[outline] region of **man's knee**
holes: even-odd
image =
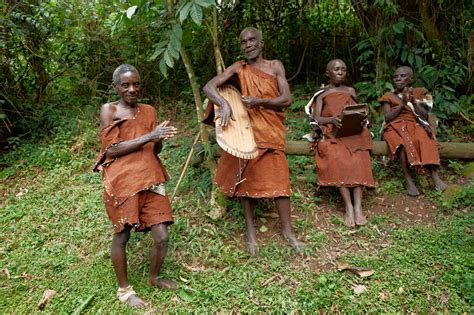
[[[151,229],[154,241],[157,244],[164,244],[168,243],[169,239],[168,227],[165,223],[161,223],[152,226]]]
[[[119,233],[115,234],[114,233],[113,243],[118,245],[122,247],[125,247],[128,242],[130,238],[130,228],[125,228],[124,230]]]

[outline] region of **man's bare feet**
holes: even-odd
[[[253,256],[257,255],[258,251],[258,247],[256,243],[257,242],[248,242],[247,244],[247,248],[250,255]]]
[[[355,220],[353,207],[347,207],[346,210],[345,218],[344,222],[345,226],[350,227],[356,226],[355,225]]]
[[[355,220],[355,224],[361,226],[367,224],[367,220],[365,214],[364,216],[362,208],[358,207],[355,207],[354,210]]]
[[[306,244],[298,240],[297,239],[292,232],[288,232],[282,231],[282,234],[285,239],[289,242],[290,246],[297,250],[301,250],[302,248],[306,246]]]
[[[136,293],[131,286],[129,286],[125,288],[119,288],[118,293],[117,291],[117,296],[121,302],[126,303],[128,306],[136,308],[141,308],[147,305],[148,303],[136,295]]]
[[[443,191],[448,187],[447,184],[442,181],[437,174],[433,176],[433,181],[435,186],[437,190],[442,191]]]
[[[421,193],[419,191],[412,180],[411,179],[407,179],[405,183],[405,186],[407,190],[408,195],[411,196],[417,196]]]
[[[168,289],[173,290],[177,289],[178,286],[177,285],[174,281],[166,279],[160,279],[156,278],[154,279],[149,279],[149,284],[152,286],[164,289]]]

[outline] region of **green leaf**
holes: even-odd
[[[167,51],[170,56],[174,59],[179,59],[179,50],[177,50],[172,46],[171,41],[168,46],[166,51]]]
[[[161,73],[162,73],[165,78],[169,77],[168,76],[167,71],[167,66],[165,62],[164,58],[162,58],[159,64],[159,68]]]
[[[393,29],[395,33],[400,34],[404,33],[403,32],[404,24],[403,22],[399,22],[395,24],[392,26],[392,30]]]
[[[162,54],[165,49],[163,48],[159,48],[161,49],[155,49],[154,53],[152,55],[149,59],[151,61],[155,60],[160,54]]]
[[[195,24],[200,25],[201,25],[202,19],[202,9],[199,5],[195,4],[194,4],[191,9],[191,16]]]
[[[190,302],[194,300],[193,293],[193,292],[189,290],[181,289],[178,293],[178,295],[182,300],[186,302]]]
[[[155,45],[155,49],[153,54],[152,55],[149,59],[150,60],[154,60],[165,51],[166,48],[165,48],[168,43],[167,41],[162,41]]]
[[[126,12],[126,14],[127,18],[131,19],[131,18],[136,11],[137,7],[137,5],[136,5],[129,7]]]
[[[403,63],[406,62],[407,58],[407,51],[405,50],[403,50],[401,56],[401,60]]]
[[[195,0],[195,3],[202,7],[208,8],[209,7],[213,5],[215,5],[215,1],[213,0]]]
[[[170,44],[169,44],[175,51],[179,52],[181,47],[181,40],[174,36],[172,36],[170,40]]]
[[[410,65],[413,65],[414,63],[414,54],[410,52],[408,56],[408,61]]]
[[[179,11],[179,19],[181,23],[188,17],[190,9],[191,9],[192,3],[193,2],[188,2],[190,3],[185,4],[183,8]]]
[[[170,56],[168,51],[167,49],[164,53],[163,59],[165,60],[167,66],[171,68],[173,68],[174,64],[173,58]]]
[[[416,66],[419,67],[421,67],[423,62],[423,59],[418,55],[416,55],[415,58],[416,62]]]
[[[180,40],[182,39],[183,31],[181,27],[181,25],[177,24],[176,23],[173,27],[172,32],[172,36],[173,36]]]

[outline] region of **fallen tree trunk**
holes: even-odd
[[[474,143],[441,142],[442,143],[438,143],[438,147],[441,158],[448,159],[457,159],[474,160]],[[314,151],[310,151],[311,143],[306,141],[287,141],[285,153],[288,155],[314,155]],[[371,155],[379,156],[388,155],[388,145],[383,141],[373,141],[374,147]],[[194,166],[200,164],[204,159],[204,151],[197,149],[190,164]],[[222,150],[216,143],[212,149],[214,157],[219,157],[222,151]]]

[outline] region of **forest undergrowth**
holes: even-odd
[[[425,193],[418,198],[407,197],[404,193],[401,171],[396,164],[377,157],[373,162],[378,188],[367,192],[364,202],[369,221],[368,226],[350,229],[343,226],[342,203],[336,190],[317,189],[313,157],[289,156],[292,185],[293,225],[299,238],[308,244],[301,253],[291,249],[280,237],[276,213],[269,201],[258,205],[256,222],[260,249],[258,257],[249,257],[245,249],[245,227],[240,205],[230,200],[227,214],[215,221],[208,218],[210,177],[204,166],[190,167],[173,203],[175,222],[171,227],[170,249],[161,274],[179,283],[177,291],[156,290],[147,285],[149,247],[152,241],[150,235],[133,233],[128,250],[130,282],[138,293],[151,304],[146,311],[155,312],[251,312],[290,311],[313,312],[320,310],[335,312],[442,312],[471,313],[474,296],[474,242],[472,234],[474,188],[473,181],[464,175],[472,172],[473,164],[460,161],[443,161],[441,176],[456,188],[449,196],[435,192],[424,176],[417,176],[417,181]],[[0,313],[39,313],[37,305],[46,289],[57,291],[45,308],[45,313],[133,313],[115,297],[117,285],[110,261],[111,226],[103,207],[101,179],[92,169],[99,147],[97,136],[98,120],[80,119],[73,128],[67,124],[60,125],[49,139],[39,143],[22,142],[1,158],[0,186],[2,193],[0,226],[3,231],[0,246]],[[168,193],[172,193],[196,132],[191,119],[182,119],[186,114],[160,110],[160,116],[181,116],[176,124],[182,133],[167,142],[161,157],[172,178],[167,185]],[[301,115],[290,111],[287,121],[290,138],[296,139],[305,121]],[[367,268],[371,275],[361,276],[341,269],[344,264]]]

